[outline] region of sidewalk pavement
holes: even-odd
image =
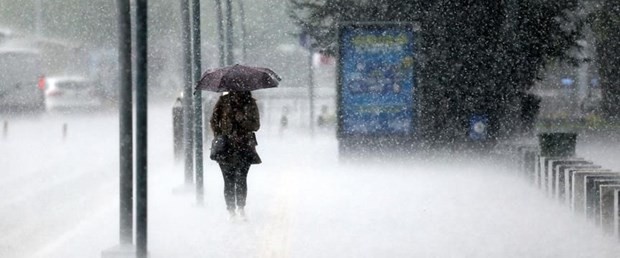
[[[573,215],[564,207],[545,197],[522,180],[504,169],[487,162],[451,156],[430,160],[421,160],[399,163],[394,162],[372,163],[361,161],[345,163],[338,162],[336,142],[332,137],[302,138],[297,137],[283,138],[273,135],[262,140],[259,149],[264,163],[250,168],[247,212],[249,221],[229,221],[224,203],[222,177],[215,163],[207,160],[205,171],[205,204],[197,205],[194,193],[179,191],[183,182],[182,166],[173,164],[165,159],[151,159],[149,165],[149,243],[150,257],[442,257],[617,257],[620,247],[616,240],[604,235],[590,223]],[[98,214],[63,236],[43,250],[38,257],[100,257],[102,251],[118,244],[117,192],[113,192]]]

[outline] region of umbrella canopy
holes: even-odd
[[[277,87],[281,78],[269,68],[255,67],[236,64],[235,65],[207,70],[203,75],[201,79],[196,86],[196,90],[204,90],[216,92],[237,91],[251,91],[260,89]]]

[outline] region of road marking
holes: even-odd
[[[265,235],[259,246],[259,253],[258,257],[267,258],[290,257],[291,241],[292,220],[293,216],[290,213],[295,211],[294,207],[298,196],[297,180],[292,177],[290,173],[285,172],[280,175],[279,182],[276,187],[279,191],[275,201],[274,210],[275,215],[266,226]]]
[[[79,234],[84,232],[88,229],[93,227],[99,222],[103,221],[107,218],[112,217],[111,213],[112,214],[115,208],[116,201],[110,201],[101,206],[98,210],[94,212],[86,219],[82,220],[73,227],[62,234],[55,237],[54,240],[48,243],[34,253],[33,257],[43,258],[46,257],[51,257],[52,254],[62,247],[68,246],[68,242],[76,238]],[[97,234],[95,231],[90,234]]]

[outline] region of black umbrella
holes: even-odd
[[[235,65],[207,70],[203,75],[201,79],[196,86],[196,90],[204,90],[216,92],[237,91],[249,91],[267,88],[277,87],[281,78],[274,72],[271,69],[259,67],[254,67],[236,64]]]

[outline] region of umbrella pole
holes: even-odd
[[[195,147],[195,152],[196,186],[196,196],[198,204],[203,204],[204,198],[203,162],[203,140],[202,109],[202,94],[201,90],[196,90],[194,93],[194,115]],[[201,34],[200,1],[198,0],[192,0],[192,12],[193,20],[192,24],[193,54],[193,81],[192,85],[196,85],[200,79],[201,75]]]

